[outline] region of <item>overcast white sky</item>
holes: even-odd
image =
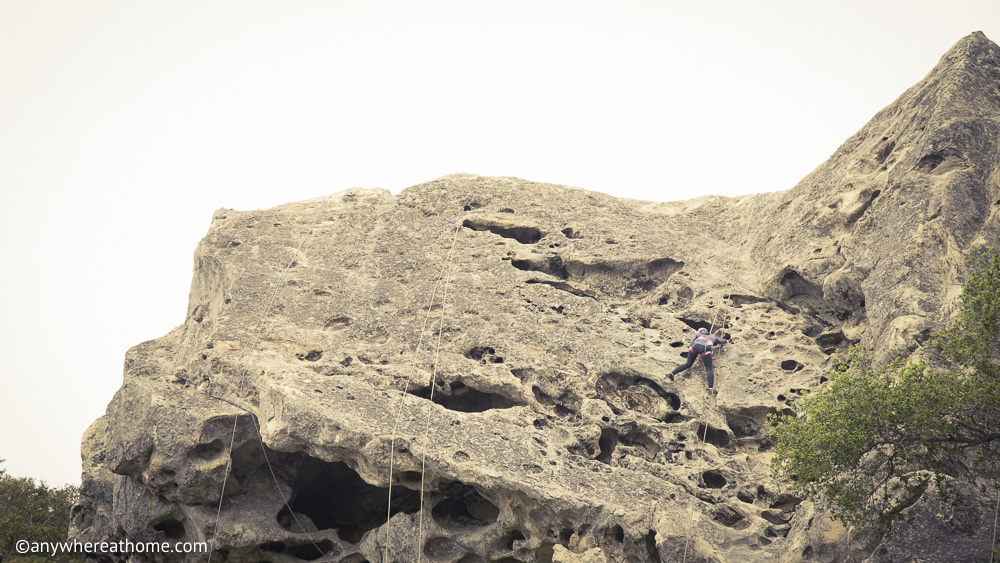
[[[361,186],[400,190],[453,172],[511,176],[580,187],[632,198],[669,201],[711,193],[729,195],[789,189],[875,114],[925,75],[955,42],[977,29],[1000,41],[1000,1],[804,1],[502,0],[150,1],[0,0],[0,250],[4,265],[0,285],[0,455],[9,474],[40,478],[53,485],[80,482],[80,436],[120,387],[123,353],[134,344],[163,335],[184,320],[194,249],[216,208],[263,208]]]

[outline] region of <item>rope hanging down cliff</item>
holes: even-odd
[[[689,516],[688,527],[683,552],[683,557],[682,561],[686,563],[691,536],[692,523],[697,519],[697,513],[693,513],[689,504],[688,509]],[[736,269],[736,260],[734,257],[730,262],[730,267],[726,277],[727,281],[722,294],[722,302],[725,303],[725,299],[731,288],[734,284],[733,282]],[[740,243],[740,250],[745,245],[749,236],[750,225],[752,224],[749,218],[750,213],[747,213],[746,228]],[[715,325],[721,311],[722,305],[714,312],[710,327],[709,332],[714,333]],[[707,440],[708,423],[706,419],[702,437],[702,443]],[[758,194],[756,192],[751,200],[751,204],[755,203]],[[716,385],[721,381],[721,365],[720,368]],[[725,316],[722,316],[722,327],[719,328],[725,328]],[[717,395],[712,394],[710,400],[714,403]]]
[[[433,401],[436,382],[447,294],[451,275],[454,251],[461,226],[452,221],[444,219],[456,227],[445,262],[445,267],[433,286],[425,315],[414,351],[415,359],[419,357],[439,287],[444,286],[438,320],[438,334],[430,379],[430,393],[429,400]],[[403,408],[409,386],[412,380],[412,372],[406,379],[400,396],[399,403],[391,430],[386,522],[385,531],[384,560],[389,562],[389,552],[392,509],[392,495],[395,446],[399,422],[402,416]],[[419,524],[417,550],[419,563],[421,556],[421,549],[423,530],[423,509],[425,481],[426,453],[430,422],[428,418],[425,424],[422,449],[420,489],[419,496]]]
[[[262,312],[255,325],[243,343],[237,361],[239,378],[235,397],[242,395],[248,380],[250,359],[264,331],[280,290],[285,284],[288,271],[293,267],[306,242],[316,229],[315,224],[296,247],[290,260],[281,270]],[[456,227],[446,260],[446,270],[435,283],[415,350],[416,355],[421,352],[429,320],[436,301],[438,289],[444,281],[444,296],[441,301],[440,314],[438,318],[438,338],[430,384],[432,401],[434,391],[444,318],[444,309],[456,242],[461,226],[452,221],[444,219]],[[207,393],[208,397],[224,402],[246,413],[250,418],[266,464],[277,492],[285,508],[300,529],[306,529],[290,505],[290,499],[285,498],[263,441],[259,424],[251,411],[233,401]],[[233,468],[232,454],[234,449],[240,414],[235,414],[228,447],[227,463],[222,482],[213,531],[213,537],[218,535],[226,487]],[[391,516],[391,495],[393,476],[393,456],[399,420],[402,414],[403,403],[413,376],[409,376],[404,385],[392,431],[390,455],[389,484],[387,515],[386,538],[389,534],[389,520]],[[425,425],[423,442],[424,450],[421,462],[420,508],[420,537],[423,533],[423,505],[425,489],[426,447],[429,437],[430,425],[429,420]],[[317,551],[319,557],[327,553],[310,538],[310,542]],[[209,553],[208,561],[211,563],[214,553],[214,548]],[[418,563],[421,555],[418,542]],[[388,561],[388,541],[386,547],[386,557]]]
[[[439,362],[442,337],[444,332],[444,318],[453,263],[452,259],[456,241],[461,228],[458,224],[455,224],[455,232],[446,262],[447,270],[438,323],[438,331],[430,383],[430,400],[433,401]],[[419,508],[418,541],[416,545],[418,552],[417,562],[421,562],[423,540],[424,522],[423,518],[424,513],[425,480],[427,451],[431,420],[429,416],[425,420],[425,424],[421,456],[421,474]]]
[[[735,256],[730,262],[729,269],[726,275],[727,282],[723,290],[720,306],[715,310],[710,324],[709,333],[714,333],[716,323],[725,304],[725,300],[729,294],[730,290],[734,285],[734,280],[737,267],[737,260]],[[750,228],[752,224],[749,211],[755,202],[758,194],[756,192],[751,199],[746,220],[746,226],[742,237],[741,237],[738,251],[741,252],[749,237]],[[722,314],[722,326],[719,328],[725,328],[726,322],[726,317]],[[719,381],[721,383],[721,370],[720,368]]]
[[[730,262],[726,277],[727,282],[723,290],[720,306],[715,309],[710,326],[709,333],[714,334],[716,323],[725,304],[725,300],[729,293],[734,285],[735,274],[737,267],[737,260],[735,256]],[[749,237],[750,226],[752,226],[750,209],[749,207],[746,219],[746,226],[743,235],[740,240],[739,250],[743,249]],[[715,375],[716,376],[715,387],[721,387],[722,366],[720,366]],[[708,429],[708,423],[706,419],[702,436],[702,442],[706,442]],[[708,397],[714,408],[718,395],[713,393]],[[750,207],[756,202],[758,193],[755,193],[750,202]],[[726,316],[722,315],[722,326],[719,328],[724,328],[726,324]]]
[[[296,258],[313,232],[311,227],[296,249],[291,259],[281,271],[263,311],[254,328],[248,336],[242,347],[237,362],[239,366],[239,377],[236,396],[239,397],[243,392],[249,370],[249,359],[258,342],[276,299],[279,290],[285,283],[285,278],[289,270],[296,262]],[[233,427],[228,447],[227,464],[222,483],[215,522],[213,529],[213,539],[218,536],[225,491],[228,480],[233,464],[232,457],[238,426],[239,414],[235,414],[233,421]],[[300,529],[306,529],[299,520],[289,504],[289,499],[285,498],[270,460],[255,416],[244,408],[240,409],[248,412],[254,427],[256,436],[261,447],[262,453],[279,496],[288,511]],[[310,539],[310,541],[321,556],[326,554],[317,544]],[[210,563],[215,550],[211,547],[209,551],[208,563]],[[234,403],[209,395],[211,397],[232,404]]]
[[[284,286],[287,274],[313,231],[311,228],[295,250],[293,257],[282,269],[266,304],[255,326],[244,342],[237,362],[240,366],[237,390],[237,398],[243,393],[248,378],[250,358],[257,346],[280,290]],[[415,349],[415,354],[419,355],[423,347],[425,336],[439,288],[444,285],[443,295],[438,322],[438,336],[430,381],[430,397],[432,401],[436,383],[448,286],[452,271],[454,251],[461,226],[448,220],[455,228],[445,263],[444,271],[435,283]],[[395,445],[399,424],[412,375],[407,378],[402,391],[391,434],[388,501],[385,539],[386,560],[388,558],[390,527]],[[283,504],[300,529],[305,529],[282,492],[262,438],[259,424],[252,413],[243,407],[238,407],[250,416],[266,463]],[[238,427],[239,413],[234,418],[228,451],[228,460],[222,484],[213,533],[217,537],[228,477],[232,471],[232,456]],[[423,504],[425,493],[425,478],[427,447],[430,430],[430,422],[426,420],[423,435],[421,469],[418,556],[420,562],[420,545],[423,533]],[[737,265],[735,257],[731,262],[723,295],[724,299],[733,284],[733,276]],[[740,246],[744,245],[748,236],[750,223],[749,219]],[[721,308],[716,310],[711,323],[713,332]],[[321,557],[325,552],[310,539]],[[209,563],[213,553],[209,553]]]

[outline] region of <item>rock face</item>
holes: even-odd
[[[466,175],[449,176],[393,194],[359,189],[261,211],[219,210],[197,252],[187,321],[169,334],[128,351],[123,387],[83,439],[84,476],[72,534],[82,541],[121,540],[209,541],[216,561],[471,562],[482,561],[964,561],[989,554],[992,504],[974,501],[960,514],[943,513],[928,499],[925,514],[894,543],[876,544],[848,531],[771,475],[767,414],[791,410],[802,391],[821,384],[830,354],[858,342],[882,355],[921,354],[925,337],[950,319],[965,275],[964,252],[976,245],[998,246],[1000,195],[1000,49],[979,32],[961,40],[928,76],[879,114],[800,184],[787,192],[663,203],[624,200],[568,187]],[[709,397],[701,364],[672,380],[664,374],[683,361],[689,339],[699,326],[734,340],[716,355],[719,396]]]

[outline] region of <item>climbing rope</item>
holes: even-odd
[[[994,555],[996,551],[997,529],[998,520],[998,516],[1000,516],[1000,489],[998,489],[998,498],[997,505],[995,511],[995,517],[993,534],[993,538],[991,548],[989,561],[992,562],[994,559]]]
[[[687,531],[683,554],[682,563],[686,563],[687,554],[693,527],[698,515],[692,508],[690,502],[687,506],[688,517],[687,526]]]
[[[438,322],[438,332],[430,382],[430,395],[429,400],[433,401],[436,384],[444,326],[445,311],[453,264],[452,255],[460,228],[457,224],[447,260],[447,269]],[[430,429],[430,416],[426,416],[421,459],[421,478],[420,485],[418,527],[418,541],[416,545],[418,552],[417,563],[421,562],[422,551],[420,547],[423,543],[423,525],[426,464],[427,452]]]
[[[267,302],[254,328],[246,338],[237,361],[240,376],[238,382],[236,396],[242,396],[248,378],[250,358],[257,346],[280,290],[285,284],[285,279],[289,270],[295,265],[297,258],[316,225],[309,231],[296,248],[292,258],[281,271]],[[209,394],[209,396],[235,406],[250,416],[266,464],[278,494],[288,512],[301,531],[307,530],[290,505],[290,500],[285,498],[264,444],[259,423],[250,411],[230,401]],[[213,533],[217,537],[223,504],[225,489],[233,466],[232,454],[238,429],[239,413],[235,417],[228,447],[228,458],[223,480]],[[399,407],[393,427],[390,452],[389,491],[388,496],[386,538],[388,540],[389,530],[388,520],[391,515],[391,501],[393,462],[396,434],[403,407],[403,401],[412,378],[411,374],[404,385]],[[442,274],[435,284],[415,351],[419,354],[438,288],[446,274]],[[450,275],[453,254],[460,226],[450,221],[456,228],[447,259],[448,275]],[[422,536],[422,515],[424,491],[424,470],[426,459],[426,450],[421,472],[420,511],[421,525],[420,532]],[[434,372],[431,384],[431,399],[433,399],[434,382],[436,378],[437,358],[435,358]],[[439,321],[439,332],[438,349],[440,349],[441,326],[443,322],[443,304],[442,315]],[[310,538],[311,542],[321,557],[325,552]],[[208,561],[210,563],[215,550],[210,550]],[[388,560],[388,542],[386,541],[386,560]],[[427,439],[425,435],[425,448]]]
[[[247,383],[250,359],[259,342],[271,313],[279,291],[284,286],[287,273],[294,265],[306,242],[313,233],[311,228],[298,245],[292,258],[281,271],[267,302],[255,326],[244,342],[237,363],[240,367],[236,396],[241,396]],[[430,399],[433,400],[437,377],[441,344],[443,334],[444,311],[453,264],[454,251],[461,226],[450,221],[456,227],[446,260],[446,270],[435,283],[414,352],[419,356],[438,289],[444,283],[441,311],[438,321],[438,334],[430,383]],[[407,390],[412,380],[412,372],[404,384],[392,429],[390,444],[389,483],[386,532],[385,560],[388,561],[389,540],[395,445],[399,423],[402,415]],[[286,509],[302,531],[306,529],[298,519],[284,495],[263,441],[259,424],[252,412],[231,402],[208,394],[212,398],[221,400],[239,408],[250,416],[263,455],[276,489]],[[234,449],[240,414],[235,414],[228,449],[228,458],[222,484],[215,522],[212,533],[217,538],[228,478],[233,468],[232,454]],[[429,418],[425,423],[422,449],[418,541],[417,546],[419,563],[423,531],[423,507],[425,491],[426,458],[430,424]],[[735,258],[731,265],[726,286],[723,293],[723,300],[732,285],[736,264]],[[740,247],[745,244],[750,228],[749,220]],[[716,320],[721,308],[713,316],[710,332],[714,332]],[[325,554],[316,543],[312,542],[320,554]],[[211,563],[214,550],[210,550],[208,561]],[[686,561],[687,547],[686,542],[684,556]],[[708,427],[706,422],[705,435]]]
[[[720,305],[716,309],[713,315],[709,331],[710,334],[714,334],[716,323],[725,304],[725,300],[734,284],[737,262],[735,256],[730,262],[729,269],[725,276],[727,281],[723,291]],[[746,225],[742,238],[740,240],[740,250],[745,245],[748,239],[750,228],[752,224],[749,206],[755,204],[758,193],[755,193],[751,199],[748,209]],[[715,380],[714,384],[716,389],[720,388],[722,367],[718,365],[715,374]],[[705,426],[702,438],[702,442],[706,442],[709,423],[706,418]],[[710,400],[714,406],[717,399],[717,394],[713,394]],[[723,314],[721,328],[725,328],[726,318]]]
[[[281,271],[268,300],[254,328],[248,336],[242,347],[240,355],[237,360],[240,376],[236,396],[242,395],[248,375],[250,358],[261,336],[280,289],[284,286],[287,273],[296,263],[296,257],[301,254],[305,244],[321,222],[317,222],[309,230],[296,248],[292,258]],[[225,402],[242,410],[250,415],[261,450],[276,490],[291,517],[303,532],[307,529],[298,518],[289,501],[284,495],[263,441],[260,426],[255,416],[247,409],[227,400],[209,394],[208,397]],[[217,537],[227,480],[232,468],[232,457],[238,425],[239,413],[234,418],[234,422],[229,445],[227,466],[224,475],[213,533]],[[326,554],[310,537],[312,543],[321,557]],[[210,550],[208,561],[210,563],[214,551]]]
[[[296,258],[301,252],[307,240],[314,231],[310,229],[295,250],[292,258],[282,270],[266,304],[254,328],[248,336],[243,345],[237,361],[240,376],[238,382],[236,396],[242,395],[248,375],[250,358],[253,351],[256,347],[280,289],[284,285],[287,272],[296,264]],[[224,474],[213,532],[213,539],[218,536],[218,531],[224,499],[225,490],[233,464],[232,457],[240,414],[234,416],[233,426],[228,447],[227,464]],[[237,407],[247,412],[251,419],[266,463],[268,467],[277,491],[285,507],[302,531],[306,529],[298,519],[281,490],[280,486],[272,465],[268,457],[256,417],[245,408]],[[317,544],[309,539],[322,557],[325,553]],[[235,406],[232,402],[208,394],[209,397],[214,398]],[[209,552],[208,563],[210,563],[215,550],[210,548]]]
[[[391,430],[389,464],[387,515],[385,530],[384,561],[389,561],[390,532],[391,528],[391,505],[393,482],[395,445],[400,421],[408,389],[413,377],[412,370],[405,380]],[[414,358],[419,357],[439,287],[444,283],[444,295],[446,296],[455,246],[460,229],[459,225],[449,220],[444,219],[455,226],[455,232],[446,259],[446,266],[434,284],[414,350]],[[426,455],[426,434],[425,437],[424,461],[422,459],[420,494],[420,532],[422,536],[422,527],[424,487],[424,466]],[[438,362],[436,351],[432,369],[429,400],[433,401]],[[442,300],[438,326],[438,342],[437,349],[440,350],[440,340],[442,332],[445,296]],[[422,541],[417,544],[418,560],[420,556],[419,545]]]
[[[729,291],[734,285],[734,275],[736,271],[737,261],[734,257],[730,262],[730,266],[726,277],[727,281],[722,296],[723,303]],[[740,250],[746,244],[752,222],[750,218],[749,208],[748,211],[746,225],[742,238],[740,240]],[[716,322],[723,307],[721,305],[716,310],[713,316],[709,332],[714,333]],[[757,196],[756,192],[751,199],[750,205],[756,202]],[[725,328],[725,318],[723,315],[721,328]]]

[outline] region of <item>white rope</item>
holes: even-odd
[[[989,562],[994,561],[994,556],[996,548],[998,515],[1000,517],[1000,488],[998,488],[998,498],[997,505],[995,511],[995,519],[994,524],[993,537],[990,554]]]
[[[313,231],[311,228],[295,250],[295,254],[282,270],[271,294],[255,326],[244,342],[236,364],[240,366],[236,397],[242,396],[248,378],[250,358],[257,345],[280,289],[285,283],[285,277]],[[292,518],[302,531],[306,530],[282,492],[281,487],[267,453],[258,422],[252,412],[229,401],[209,394],[213,398],[226,402],[243,410],[250,416],[266,463],[278,494]],[[238,429],[239,414],[236,413],[228,447],[228,458],[218,505],[212,539],[218,537],[218,531],[228,478],[233,468],[232,454]],[[411,374],[404,385],[396,418],[393,427],[390,454],[389,489],[387,513],[387,525],[391,514],[391,502],[393,459],[395,448],[396,433],[403,408],[403,401],[412,378]],[[437,290],[445,274],[442,275],[435,284],[415,351],[419,354]],[[447,259],[447,267],[450,276],[453,253],[460,228],[456,223],[456,228]],[[421,471],[421,526],[420,533],[422,534],[422,517],[425,456]],[[435,358],[434,373],[431,385],[431,399],[433,399],[434,383],[438,363]],[[386,561],[388,561],[388,545],[389,525],[386,529]],[[310,538],[311,542],[321,556],[326,553]],[[210,563],[215,550],[210,548],[208,562]],[[439,326],[438,348],[440,348],[441,326]],[[442,304],[442,318],[439,325],[443,325],[443,314],[444,308]]]
[[[409,386],[413,377],[412,370],[407,376],[402,388],[391,431],[388,480],[387,513],[387,519],[385,530],[384,561],[388,561],[389,549],[389,538],[391,527],[391,497],[393,486],[395,445],[397,436],[397,432]],[[438,289],[444,277],[443,272],[434,283],[422,325],[414,349],[414,358],[419,357],[427,327]]]
[[[407,390],[413,378],[412,370],[405,380],[391,431],[389,463],[387,514],[387,521],[385,527],[384,561],[389,561],[389,553],[391,522],[391,498],[393,483],[395,446],[399,423],[403,412],[404,402],[408,394]],[[424,337],[439,288],[443,281],[447,290],[446,276],[450,275],[453,253],[460,228],[456,223],[456,230],[446,260],[446,267],[436,281],[432,289],[431,295],[414,351],[414,358],[419,356],[423,345]],[[437,359],[432,367],[433,373],[431,377],[430,400],[433,400],[436,375]],[[422,518],[423,484],[423,467],[421,473],[421,509],[420,518]],[[443,317],[444,307],[442,302],[441,309]],[[440,341],[440,325],[439,327],[439,343]]]
[[[267,303],[256,325],[243,345],[237,364],[241,366],[239,371],[240,375],[237,388],[236,397],[242,395],[249,371],[249,360],[262,332],[263,328],[275,301],[280,288],[284,285],[287,272],[296,263],[296,256],[300,253],[306,241],[313,232],[311,228],[297,248],[293,257],[282,270]],[[238,426],[239,414],[235,414],[228,451],[228,458],[221,489],[215,522],[212,532],[212,539],[217,538],[224,498],[225,490],[233,464],[232,455]],[[292,517],[304,532],[304,527],[298,519],[281,491],[279,483],[267,455],[264,443],[255,416],[247,411],[251,418],[267,464],[279,495]],[[215,548],[210,548],[208,562],[211,563]],[[312,542],[321,555],[325,554],[319,546]]]
[[[734,275],[736,271],[737,261],[734,257],[730,263],[730,267],[727,276],[727,282],[722,295],[722,303],[724,304],[725,298],[729,291],[734,285]],[[742,247],[746,244],[752,222],[748,208],[746,227],[743,236],[740,240],[740,251],[742,251]],[[714,314],[709,332],[714,333],[715,325],[717,319],[722,308],[721,304],[716,310]],[[756,192],[751,199],[750,206],[755,202],[758,194]],[[723,328],[725,323],[725,318],[723,315]]]
[[[447,273],[445,279],[438,324],[438,334],[430,381],[430,400],[433,400],[437,377],[440,356],[441,342],[443,337],[445,313],[453,263],[453,252],[460,228],[457,224],[447,260]],[[417,555],[417,563],[421,561],[422,551],[420,547],[423,543],[423,527],[426,463],[431,418],[428,414],[425,420],[425,425],[422,448],[421,463],[421,474],[419,503]]]
[[[686,563],[686,559],[691,536],[694,523],[697,517],[697,513],[692,510],[692,506],[688,503],[687,510],[688,514],[687,529],[686,539],[684,547],[682,563]]]
[[[715,325],[720,313],[725,305],[726,296],[734,285],[734,280],[736,271],[737,261],[735,256],[730,263],[729,271],[726,276],[727,281],[722,294],[720,303],[713,314],[712,320],[709,331],[710,334],[714,334]],[[740,241],[740,250],[746,244],[752,222],[748,206],[746,225],[743,236]],[[720,386],[722,368],[716,365],[714,387],[716,391]],[[705,442],[707,438],[707,433],[709,424],[706,417],[702,441]],[[718,394],[712,394],[709,400],[714,404]],[[756,203],[757,194],[756,192],[752,198],[750,204]],[[725,328],[725,317],[723,314],[722,319],[722,328]]]

